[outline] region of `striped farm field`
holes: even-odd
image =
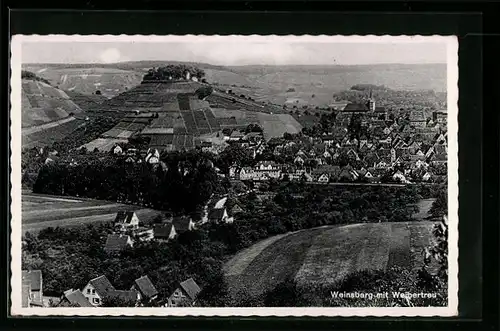
[[[144,222],[149,222],[161,212],[155,210],[136,206],[106,201],[65,197],[61,197],[23,192],[22,197],[22,232],[37,232],[48,227],[67,227],[95,223],[113,221],[118,211],[135,211],[140,220]]]
[[[42,125],[43,124],[56,121],[70,117],[73,114],[81,113],[82,109],[74,103],[64,91],[39,81],[27,80],[23,80],[21,92],[22,98],[21,108],[22,112],[22,127],[25,128]]]
[[[291,277],[303,285],[319,284],[323,285],[334,284],[353,272],[365,270],[385,270],[395,266],[415,270],[422,266],[424,249],[433,244],[432,228],[435,222],[415,221],[416,222],[386,223],[369,223],[335,226],[325,226],[284,234],[266,239],[238,253],[225,264],[224,273],[232,293],[237,293],[243,289],[257,295],[274,288],[279,283]]]

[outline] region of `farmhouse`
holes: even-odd
[[[157,149],[148,149],[147,154],[145,158],[145,161],[150,164],[155,164],[159,162],[160,156],[160,155]]]
[[[104,300],[108,298],[117,298],[126,301],[130,301],[134,302],[139,300],[139,294],[137,291],[133,290],[128,291],[124,290],[116,290],[106,276],[103,275],[90,280],[87,284],[82,291],[83,295],[85,296],[90,304],[94,306],[101,306]]]
[[[201,288],[198,285],[193,279],[194,278],[190,278],[182,282],[178,286],[167,300],[167,306],[171,307],[182,306],[190,306],[194,305],[197,295],[201,292]]]
[[[230,223],[232,222],[232,218],[230,218],[225,207],[221,207],[223,208],[213,208],[210,212],[208,216],[209,221],[215,223]]]
[[[115,227],[124,232],[128,230],[136,230],[139,226],[139,220],[135,212],[129,211],[128,212],[124,211],[119,211],[121,212],[118,212],[114,221]]]
[[[333,181],[337,179],[340,173],[340,167],[338,166],[322,166],[312,171],[312,175],[315,180],[320,183],[327,183],[331,181]]]
[[[137,291],[139,294],[139,301],[143,301],[142,302],[146,301],[148,302],[154,300],[158,297],[158,292],[157,290],[151,281],[148,276],[142,276],[134,281],[134,285],[131,287],[131,291]]]
[[[165,223],[161,224],[155,224],[154,227],[154,239],[161,241],[167,241],[173,239],[177,234],[176,230],[172,223]]]
[[[181,234],[185,232],[190,231],[195,229],[195,225],[193,221],[190,217],[184,216],[176,216],[175,218],[174,216],[172,223],[174,227],[177,234]]]
[[[113,154],[117,155],[121,155],[123,153],[123,149],[118,145],[115,145],[112,150]]]
[[[104,248],[104,251],[109,254],[117,253],[122,251],[128,247],[131,247],[133,244],[133,242],[129,235],[115,234],[109,234],[106,241]]]
[[[22,270],[22,307],[39,307],[43,306],[43,279],[42,275],[41,270]]]
[[[87,299],[90,304],[94,306],[99,306],[102,304],[102,300],[107,297],[112,295],[115,290],[114,286],[111,283],[106,276],[102,275],[93,279],[91,279],[83,289],[82,292]]]

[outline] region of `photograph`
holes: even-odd
[[[381,36],[171,35],[167,36],[59,35],[13,35],[11,42],[11,258],[11,315],[26,316],[457,316],[458,310],[458,44],[456,36]]]

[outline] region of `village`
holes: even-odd
[[[298,134],[287,134],[266,140],[258,124],[251,124],[245,129],[223,130],[220,134],[222,143],[215,143],[211,141],[197,140],[194,148],[216,155],[220,154],[229,146],[244,150],[251,156],[252,162],[234,162],[226,173],[217,168],[219,175],[243,181],[259,182],[273,179],[283,181],[303,181],[313,183],[358,182],[363,183],[399,183],[408,184],[422,182],[443,182],[446,175],[447,149],[446,111],[402,110],[395,112],[376,106],[370,92],[370,98],[364,103],[337,103],[330,108],[335,120],[319,131],[305,130]],[[128,144],[116,144],[110,150],[111,154],[123,159],[127,163],[146,163],[165,168],[165,164],[159,159],[163,151],[159,148],[143,148],[142,150]],[[51,151],[45,160],[46,164],[57,161],[77,164],[76,156],[70,156],[60,161],[57,151]],[[330,117],[332,115],[324,114],[320,116]]]
[[[226,172],[211,164],[221,178],[244,183],[249,189],[245,192],[259,192],[259,185],[269,181],[296,181],[308,184],[326,185],[339,183],[361,185],[411,185],[417,183],[442,183],[446,181],[447,143],[446,112],[434,110],[428,118],[423,110],[400,111],[395,114],[375,105],[375,101],[371,96],[365,103],[347,103],[333,110],[336,114],[331,122],[316,132],[306,130],[299,134],[286,134],[281,138],[264,139],[262,130],[256,124],[246,130],[226,130],[223,134],[223,148],[206,141],[198,144],[195,148],[217,155],[225,150],[238,149],[244,152],[247,158],[235,159]],[[43,278],[40,270],[25,270],[23,274],[23,306],[80,307],[97,307],[114,302],[128,302],[135,306],[147,306],[151,305],[169,307],[195,305],[197,296],[201,289],[194,278],[184,279],[168,297],[159,297],[158,292],[148,275],[141,275],[130,289],[116,289],[105,275],[90,279],[83,289],[68,288],[60,297],[51,297],[50,304],[43,295]],[[212,196],[198,221],[186,215],[163,214],[147,224],[143,223],[133,211],[121,211],[116,214],[113,232],[108,234],[103,249],[108,256],[116,256],[136,243],[149,241],[168,242],[187,231],[194,231],[197,227],[207,223],[221,224],[233,222],[243,210],[236,198],[225,196]],[[151,148],[141,151],[136,148],[115,145],[109,153],[127,163],[149,163],[153,169],[160,167],[165,171],[167,166],[161,159],[161,151]],[[57,155],[57,151],[50,151],[45,160],[45,164],[64,162],[77,165],[77,156],[61,159]]]

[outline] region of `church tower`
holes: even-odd
[[[373,97],[372,96],[372,89],[370,89],[369,99],[368,102],[368,106],[370,111],[373,112],[375,111],[375,101]]]

